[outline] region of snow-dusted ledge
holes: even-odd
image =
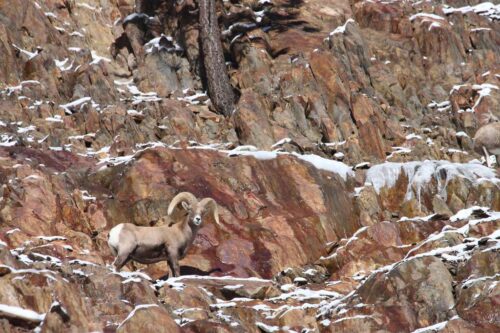
[[[8,305],[4,304],[0,304],[0,314],[9,317],[11,317],[36,323],[42,322],[45,318],[45,314],[40,314],[34,311],[15,306]]]
[[[443,196],[446,194],[446,187],[451,180],[457,177],[464,178],[468,180],[475,186],[485,181],[500,184],[500,180],[496,175],[495,171],[478,163],[454,163],[447,161],[430,160],[399,163],[388,162],[376,165],[368,170],[365,185],[372,185],[378,194],[383,187],[389,188],[394,187],[402,172],[409,179],[405,197],[405,200],[409,200],[415,197],[420,200],[421,189],[434,179],[437,184],[438,193]]]
[[[318,169],[339,174],[345,181],[349,177],[354,177],[354,172],[351,167],[341,162],[324,158],[320,156],[312,154],[306,154],[302,155],[297,153],[293,153],[277,151],[262,151],[253,146],[240,146],[231,150],[224,149],[219,145],[203,145],[187,147],[187,149],[203,149],[216,151],[225,154],[229,157],[240,156],[250,156],[260,160],[270,160],[275,159],[280,155],[290,155],[311,164]],[[100,160],[98,164],[105,164],[102,166],[106,168],[106,164],[119,165],[117,164],[128,163],[139,153],[148,149],[160,147],[171,149],[182,149],[171,145],[169,146],[161,142],[151,142],[146,144],[137,145],[140,149],[131,155],[119,157],[107,157]],[[104,147],[98,152],[90,153],[87,155],[95,155],[98,153],[106,153],[109,151],[109,147]]]
[[[500,185],[500,180],[496,175],[495,171],[474,161],[467,163],[456,163],[440,160],[427,160],[398,163],[388,162],[375,165],[368,169],[365,186],[373,186],[378,194],[383,187],[391,188],[395,185],[402,172],[408,177],[409,181],[405,199],[410,199],[415,196],[419,199],[421,188],[433,179],[437,181],[439,193],[444,194],[449,181],[456,177],[466,178],[476,185],[484,181],[488,181]],[[259,150],[253,146],[247,145],[228,150],[224,144],[213,144],[205,145],[189,142],[196,145],[190,146],[185,149],[195,149],[212,150],[224,154],[229,157],[242,156],[249,156],[261,160],[270,160],[275,159],[279,156],[290,155],[300,160],[311,164],[318,169],[338,174],[345,180],[355,175],[352,167],[344,163],[312,154],[302,154],[286,152],[277,150],[269,151]],[[132,161],[136,155],[145,150],[160,147],[177,150],[182,148],[175,145],[167,145],[161,142],[150,142],[136,145],[138,149],[133,155],[117,157],[107,157],[100,159],[99,163],[104,168],[108,165],[116,165]],[[86,157],[109,152],[109,147],[103,147],[99,152],[88,152]]]
[[[156,304],[140,304],[142,305],[137,305],[129,314],[119,325],[117,329],[118,329],[123,326],[126,322],[132,318],[138,310],[154,307],[158,307],[158,305]]]

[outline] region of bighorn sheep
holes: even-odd
[[[179,276],[180,272],[178,260],[183,258],[194,240],[197,233],[201,226],[203,217],[211,212],[216,223],[220,226],[217,204],[213,198],[205,198],[200,201],[192,194],[188,192],[181,192],[173,198],[168,208],[168,217],[173,223],[155,227],[143,227],[128,223],[121,223],[111,229],[109,235],[108,244],[112,252],[116,257],[114,264],[116,270],[120,270],[128,261],[133,260],[140,263],[147,264],[155,263],[166,259],[173,276]],[[183,211],[182,217],[176,220],[172,218],[173,211],[180,203]]]
[[[474,143],[474,150],[480,154],[484,154],[488,167],[491,167],[489,159],[489,154],[495,155],[497,164],[500,166],[500,123],[499,121],[487,124],[479,128],[475,135],[473,139]],[[494,116],[489,115],[488,118],[489,121]]]

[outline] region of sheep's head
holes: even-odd
[[[198,227],[202,224],[203,219],[211,213],[216,223],[221,226],[218,215],[218,210],[217,205],[214,199],[210,198],[205,198],[200,201],[198,201],[194,195],[188,192],[181,192],[173,198],[168,208],[168,215],[171,215],[176,207],[180,204],[184,213],[184,216],[188,219],[188,223],[193,226]]]
[[[482,126],[499,121],[499,119],[490,111],[488,112],[479,114],[478,119],[479,124]]]

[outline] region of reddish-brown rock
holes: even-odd
[[[471,140],[481,124],[500,117],[500,34],[497,8],[483,1],[352,1],[217,1],[217,15],[230,82],[239,98],[232,116],[217,115],[207,94],[196,1],[38,1],[0,1],[0,332],[85,332],[273,332],[284,331],[345,332],[439,330],[446,332],[493,332],[499,330],[498,245],[500,194],[497,170],[483,166]],[[125,221],[145,226],[162,223],[170,200],[179,191],[190,191],[199,197],[213,196],[219,206],[222,228],[207,220],[182,262],[181,278],[164,280],[169,272],[165,262],[147,266],[131,263],[120,273],[113,272],[106,238],[112,226]]]

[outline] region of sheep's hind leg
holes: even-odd
[[[116,271],[121,271],[119,270],[131,260],[130,255],[133,251],[134,250],[126,249],[118,252],[118,254],[113,264],[115,267]]]
[[[115,269],[116,271],[120,271],[121,268],[129,262],[130,258],[128,255],[118,255],[114,263]]]
[[[483,147],[483,151],[485,155],[486,161],[487,166],[490,167],[491,167],[491,165],[489,155],[487,150],[483,145],[482,149]]]

